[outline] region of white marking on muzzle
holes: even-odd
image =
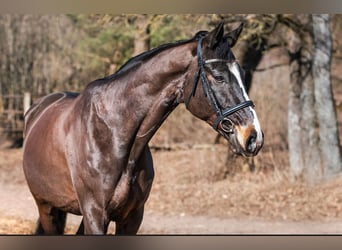
[[[243,96],[245,99],[245,101],[250,100],[250,99],[244,87],[244,83],[243,85],[237,62],[232,62],[234,63],[229,63],[227,64],[231,73],[233,73],[238,82],[243,94]],[[254,117],[253,122],[254,127],[257,133],[257,137],[256,141],[260,144],[261,143],[263,138],[262,133],[261,127],[256,113],[253,107],[248,107],[252,113],[253,117]]]

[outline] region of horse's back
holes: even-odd
[[[31,127],[40,116],[50,107],[54,104],[65,99],[72,98],[72,99],[76,98],[79,94],[80,93],[68,92],[59,92],[57,93],[53,93],[43,97],[39,98],[28,110],[25,114],[24,118],[25,122],[24,133],[24,138],[26,137],[27,133]]]

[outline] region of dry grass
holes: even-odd
[[[34,233],[35,223],[32,221],[28,220],[24,220],[20,218],[15,217],[1,216],[0,219],[0,234],[8,234],[12,235],[19,234],[19,235],[26,234],[32,234]]]
[[[256,169],[252,172],[242,168],[227,176],[227,168],[224,155],[225,147],[217,146],[210,150],[196,150],[165,152],[159,152],[154,155],[156,170],[156,177],[147,206],[149,210],[161,211],[167,214],[181,214],[204,215],[226,218],[240,218],[247,217],[268,219],[296,221],[305,220],[319,220],[337,218],[342,218],[342,189],[340,189],[341,178],[332,181],[311,186],[299,181],[291,181],[286,169],[266,171],[262,168]]]
[[[17,217],[7,216],[0,216],[0,236],[1,234],[12,235],[30,235],[34,234],[36,226],[36,222],[29,220],[22,219]],[[72,226],[66,226],[65,230],[65,234],[75,234],[77,228]]]

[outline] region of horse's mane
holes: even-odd
[[[209,33],[206,31],[198,31],[195,36],[189,39],[185,40],[181,40],[174,42],[163,44],[159,46],[148,51],[142,53],[136,56],[131,58],[125,63],[113,74],[106,77],[100,80],[110,80],[117,77],[118,76],[128,72],[132,69],[136,67],[138,65],[159,53],[167,49],[173,48],[184,44],[198,40],[199,37],[203,35]]]

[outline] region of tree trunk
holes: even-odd
[[[340,146],[337,125],[335,105],[333,100],[331,80],[330,70],[332,49],[332,41],[329,26],[329,15],[313,15],[313,29],[315,50],[315,54],[313,64],[313,71],[315,91],[314,90],[315,104],[319,126],[319,144],[322,157],[322,166],[324,170],[324,177],[328,178],[341,171],[342,166],[341,165],[342,160],[341,157]]]
[[[324,178],[327,178],[341,171],[341,157],[337,130],[336,113],[334,107],[330,77],[331,49],[331,40],[329,26],[329,19],[327,15],[320,15],[316,16],[306,15],[297,19],[298,27],[303,27],[295,32],[298,38],[294,44],[290,44],[289,51],[291,66],[291,79],[289,95],[288,116],[288,125],[289,155],[291,172],[295,178],[301,177],[308,182],[312,184]]]
[[[150,49],[150,27],[151,23],[149,19],[148,15],[142,14],[141,15],[137,15],[135,22],[136,30],[134,40],[134,52],[133,54],[134,56],[139,54]]]
[[[294,177],[297,178],[301,176],[303,172],[304,167],[302,147],[301,138],[301,108],[300,95],[302,86],[299,58],[297,57],[292,60],[290,67],[291,72],[290,81],[289,91],[288,106],[288,132],[289,154],[289,160],[291,172]]]
[[[321,179],[322,175],[320,154],[318,145],[317,120],[315,108],[314,89],[314,85],[312,73],[313,47],[313,40],[310,32],[303,32],[301,30],[291,34],[296,37],[289,46],[290,66],[291,72],[289,93],[288,114],[288,133],[290,166],[292,175],[296,178],[302,178],[308,182],[313,183]],[[309,15],[302,15],[297,21],[301,27],[310,27],[311,20]]]

